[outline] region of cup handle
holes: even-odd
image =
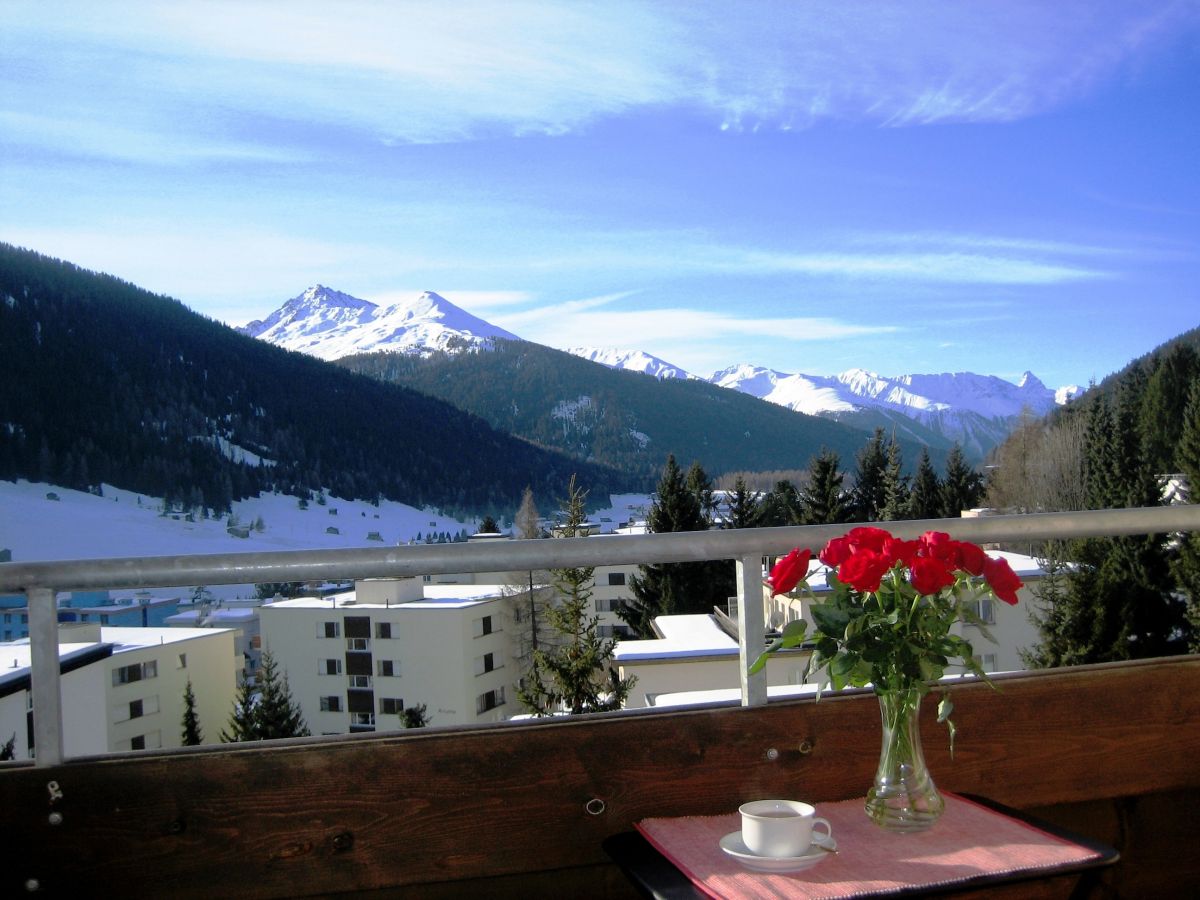
[[[822,817],[813,817],[813,827],[815,832],[818,825],[823,825],[825,830],[824,837],[827,841],[832,840],[832,827],[828,820]]]

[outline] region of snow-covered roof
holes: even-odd
[[[651,660],[734,655],[738,654],[738,644],[729,634],[722,630],[711,615],[702,614],[657,617],[654,621],[663,638],[659,639],[619,641],[614,648],[614,659],[618,662],[646,661]]]
[[[427,584],[423,586],[424,599],[398,602],[360,602],[354,590],[321,598],[315,597],[302,597],[285,599],[264,604],[263,609],[381,609],[400,610],[405,609],[464,608],[496,600],[503,596],[504,585],[490,584]]]

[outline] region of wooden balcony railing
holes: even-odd
[[[377,891],[383,896],[626,897],[632,891],[601,850],[601,841],[645,817],[728,812],[748,798],[784,794],[822,802],[863,795],[878,759],[878,707],[871,695],[858,693],[744,706],[719,706],[663,712],[646,710],[476,728],[464,727],[210,747],[0,765],[0,896],[289,897]],[[970,681],[954,687],[959,737],[951,760],[941,727],[925,719],[927,757],[940,788],[983,795],[1042,816],[1116,846],[1123,856],[1092,888],[1094,897],[1194,896],[1200,888],[1192,810],[1200,798],[1200,657],[1181,658],[1000,676],[998,691]],[[703,558],[740,558],[825,542],[829,529],[773,529],[684,541],[670,534],[637,547],[619,538],[514,543],[506,563],[448,555],[441,570],[546,567],[530,545],[556,545],[554,565]],[[74,586],[216,583],[212,558],[176,562],[168,581],[156,560],[0,565],[0,591],[24,590],[52,609],[53,591]],[[224,570],[228,582],[330,578],[328,554],[293,555],[284,566],[273,553]],[[994,519],[935,522],[964,540],[1034,538],[1064,521],[1023,517],[1003,530]],[[1200,528],[1200,518],[1195,507],[1185,515],[1156,510],[1132,523],[1067,520],[1072,529],[1104,534]],[[362,551],[369,575],[406,574],[421,563],[391,550]]]

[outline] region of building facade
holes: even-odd
[[[60,659],[64,752],[69,756],[181,747],[185,688],[191,680],[197,715],[205,743],[217,743],[233,709],[240,661],[235,655],[232,630],[106,627],[94,624],[60,626]],[[31,692],[29,640],[0,644],[0,744],[14,737],[15,759],[32,758],[35,754],[33,721],[36,715]]]

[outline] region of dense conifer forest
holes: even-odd
[[[656,379],[640,373],[616,370],[557,350],[524,341],[497,341],[493,351],[419,357],[382,353],[345,357],[338,363],[354,371],[435,396],[487,420],[492,426],[570,455],[629,472],[653,485],[667,456],[673,453],[685,465],[697,460],[713,475],[742,470],[804,469],[823,446],[851,459],[870,433],[819,417],[806,415],[698,380]],[[899,437],[910,459],[916,459],[920,446]],[[945,449],[932,451],[939,462],[945,457]]]
[[[305,496],[322,488],[347,499],[388,499],[455,512],[512,512],[528,484],[539,494],[562,496],[573,473],[599,498],[611,491],[645,490],[647,484],[606,467],[570,459],[495,430],[483,420],[413,390],[353,374],[346,369],[267,345],[193,312],[176,300],[151,294],[121,280],[0,243],[0,478],[39,480],[85,490],[104,483],[157,496],[181,507],[221,513],[235,500],[269,489]]]

